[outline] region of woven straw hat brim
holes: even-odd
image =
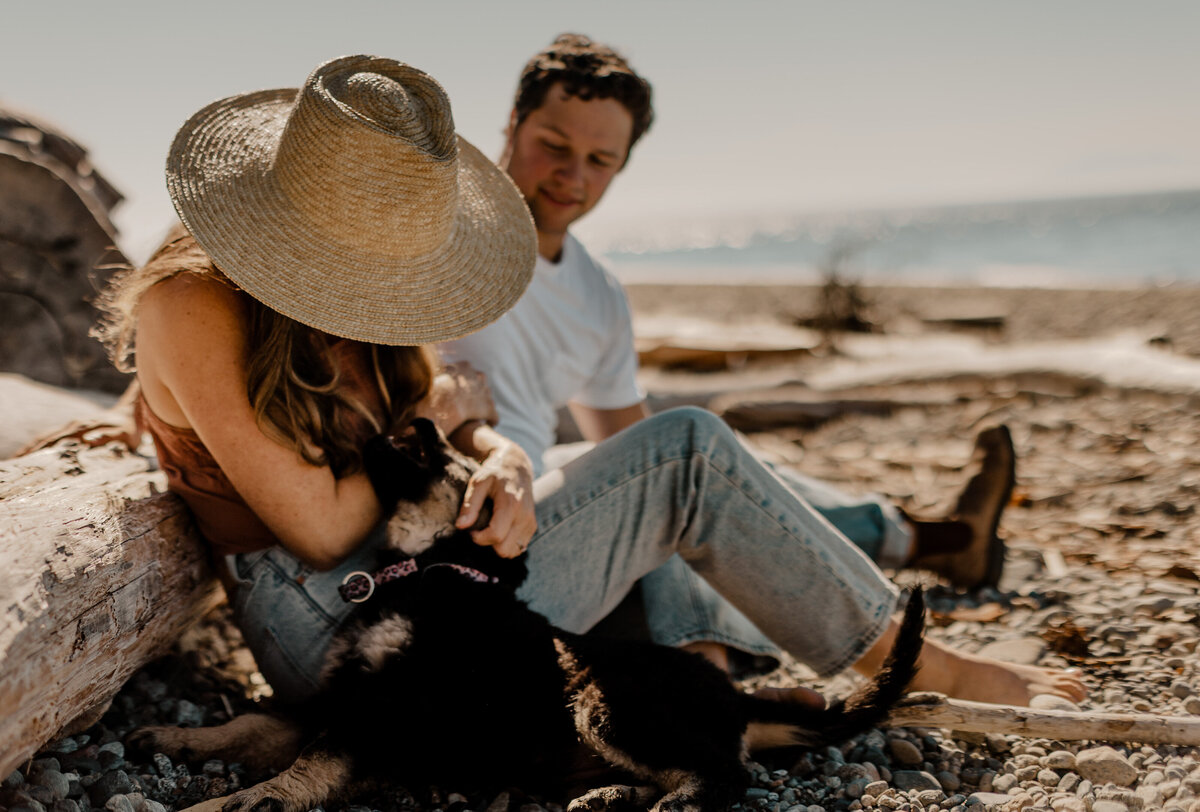
[[[475,332],[501,316],[520,298],[531,278],[536,255],[536,233],[527,207],[509,176],[462,138],[458,139],[458,210],[449,237],[436,249],[412,259],[390,256],[382,239],[379,252],[335,244],[300,217],[272,171],[274,153],[299,92],[294,88],[246,93],[210,104],[192,117],[177,134],[167,160],[167,187],[180,218],[217,267],[242,289],[278,313],[335,336],[379,344],[408,345],[442,342]],[[332,214],[352,219],[353,210]]]

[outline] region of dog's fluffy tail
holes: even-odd
[[[882,722],[917,673],[917,660],[923,644],[924,620],[924,601],[921,587],[913,590],[906,607],[897,637],[879,672],[868,682],[843,699],[833,702],[827,708],[819,710],[796,704],[746,695],[743,701],[746,715],[752,725],[757,724],[761,728],[755,737],[762,746],[798,746],[813,747],[839,743]]]

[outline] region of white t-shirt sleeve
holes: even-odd
[[[644,400],[645,394],[637,382],[638,360],[634,346],[631,311],[626,294],[616,279],[608,275],[606,295],[610,314],[606,346],[593,375],[572,399],[575,403],[595,409],[618,409],[632,406]]]

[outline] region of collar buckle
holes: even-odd
[[[364,571],[353,571],[346,575],[338,589],[344,601],[355,603],[362,603],[369,599],[374,593],[376,586],[376,581],[370,574]]]

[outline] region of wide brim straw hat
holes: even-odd
[[[403,345],[433,343],[467,335],[495,320],[514,304],[528,285],[536,258],[536,232],[524,201],[508,176],[455,132],[449,102],[440,84],[420,70],[393,60],[362,55],[338,58],[316,67],[302,88],[252,92],[214,102],[193,115],[178,132],[168,156],[166,172],[169,194],[183,223],[219,269],[248,294],[287,317],[333,335],[373,343]]]

